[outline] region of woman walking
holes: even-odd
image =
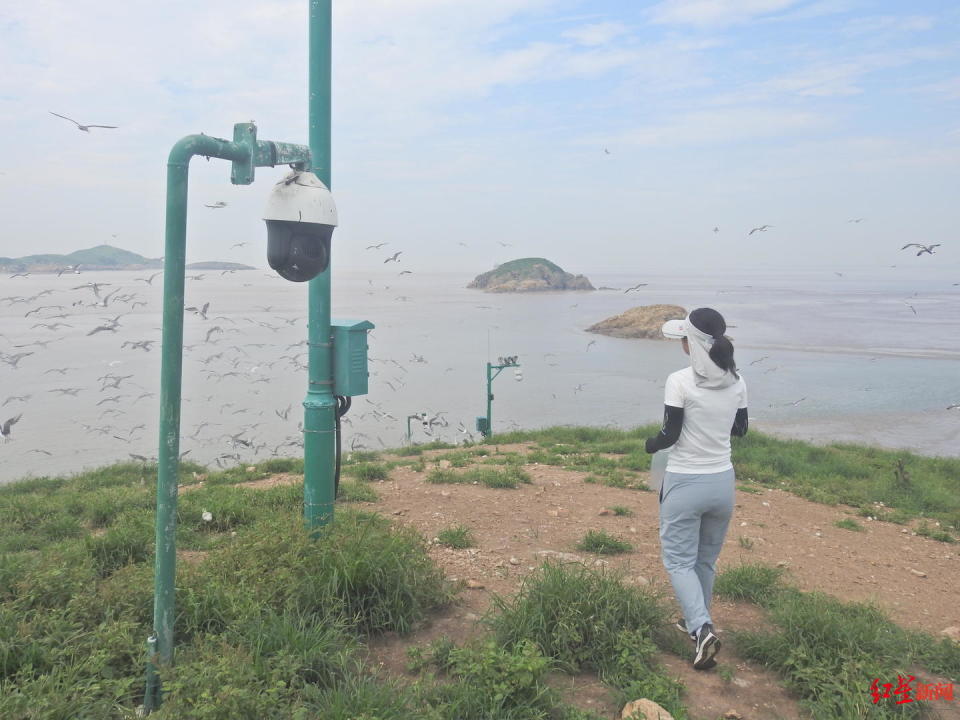
[[[744,436],[748,427],[746,386],[735,365],[733,344],[725,335],[726,323],[721,314],[712,308],[697,308],[685,320],[669,320],[661,329],[666,337],[682,339],[682,348],[690,357],[690,366],[669,375],[666,381],[664,419],[661,431],[645,442],[648,454],[671,447],[660,494],[660,533],[662,558],[683,613],[676,626],[689,634],[695,643],[693,666],[698,670],[714,667],[720,641],[714,633],[710,612],[716,560],[721,550],[733,509],[735,478],[731,457],[730,435]]]

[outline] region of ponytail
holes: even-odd
[[[714,363],[722,369],[731,372],[738,380],[739,378],[734,358],[734,347],[730,339],[724,335],[716,337],[709,351],[709,356]]]

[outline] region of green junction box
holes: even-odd
[[[331,323],[331,331],[333,347],[333,391],[335,395],[354,397],[367,394],[369,373],[368,366],[368,351],[367,332],[375,327],[370,321],[338,320]]]

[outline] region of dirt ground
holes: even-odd
[[[585,483],[586,473],[530,463],[524,467],[534,481],[515,489],[493,489],[480,485],[442,485],[425,483],[426,474],[404,467],[392,469],[389,480],[373,484],[381,500],[362,505],[417,529],[430,541],[443,528],[463,524],[471,529],[477,545],[458,551],[434,544],[429,552],[449,577],[469,582],[459,602],[413,636],[381,638],[371,645],[371,658],[390,673],[405,674],[406,648],[445,635],[459,642],[479,630],[476,621],[488,608],[493,594],[513,595],[525,575],[537,566],[545,551],[573,553],[592,563],[600,559],[574,548],[588,530],[604,530],[633,544],[633,552],[600,560],[625,571],[633,582],[666,586],[669,581],[659,558],[657,495]],[[786,567],[788,580],[803,590],[819,590],[843,600],[875,602],[896,623],[938,635],[945,627],[960,625],[960,557],[954,546],[912,534],[908,527],[856,518],[866,531],[855,532],[835,527],[834,521],[853,515],[849,508],[818,505],[774,488],[757,495],[737,490],[735,511],[717,569],[754,561]],[[735,656],[728,642],[717,659],[735,672],[732,681],[726,683],[716,671],[695,672],[688,661],[665,653],[658,658],[687,688],[686,700],[693,720],[712,720],[733,709],[745,720],[791,720],[808,717],[770,673]],[[619,708],[596,677],[557,678],[569,701],[607,717],[619,717]],[[717,601],[712,610],[719,637],[728,629],[754,628],[764,623],[763,611],[752,605]],[[943,719],[960,719],[960,700],[931,702]],[[631,508],[633,516],[618,516],[602,512],[615,504]],[[299,476],[278,476],[257,485],[300,481]],[[525,446],[500,446],[499,452],[525,450]],[[742,547],[739,538],[749,538],[751,548]]]

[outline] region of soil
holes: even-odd
[[[370,642],[370,659],[395,675],[406,675],[406,648],[446,635],[458,643],[483,629],[478,620],[489,607],[493,594],[513,595],[526,575],[540,563],[541,551],[573,553],[589,563],[606,564],[623,570],[632,582],[657,585],[673,598],[659,555],[658,502],[655,493],[612,488],[583,482],[588,473],[529,463],[525,468],[534,482],[514,489],[493,489],[480,485],[441,485],[425,483],[425,475],[403,466],[391,470],[389,480],[372,484],[381,499],[361,505],[417,529],[430,541],[443,528],[463,524],[471,529],[477,546],[459,551],[432,544],[429,553],[449,577],[468,582],[457,604],[433,618],[426,627],[406,637],[386,636]],[[893,622],[938,636],[945,627],[960,625],[960,603],[957,598],[960,556],[954,546],[913,534],[909,527],[857,518],[863,533],[834,527],[834,521],[855,516],[848,508],[816,504],[774,488],[756,495],[738,490],[734,514],[717,570],[751,561],[786,567],[787,580],[803,590],[823,592],[843,600],[875,603]],[[733,674],[694,671],[688,661],[666,653],[657,658],[688,688],[685,698],[692,720],[712,720],[733,709],[745,720],[799,719],[809,717],[771,673],[738,657],[732,643],[726,642],[718,660]],[[608,690],[592,676],[556,678],[568,701],[610,718],[619,717],[619,708]],[[725,630],[763,627],[765,611],[751,604],[715,601],[711,612],[721,641]],[[575,549],[588,530],[604,530],[633,544],[633,552],[601,558]],[[941,718],[960,720],[960,700],[931,702]],[[301,481],[301,476],[287,475],[247,484],[258,486]],[[615,504],[631,508],[632,517],[601,513]],[[524,451],[525,445],[501,446],[496,451]],[[948,680],[924,675],[927,683]]]

